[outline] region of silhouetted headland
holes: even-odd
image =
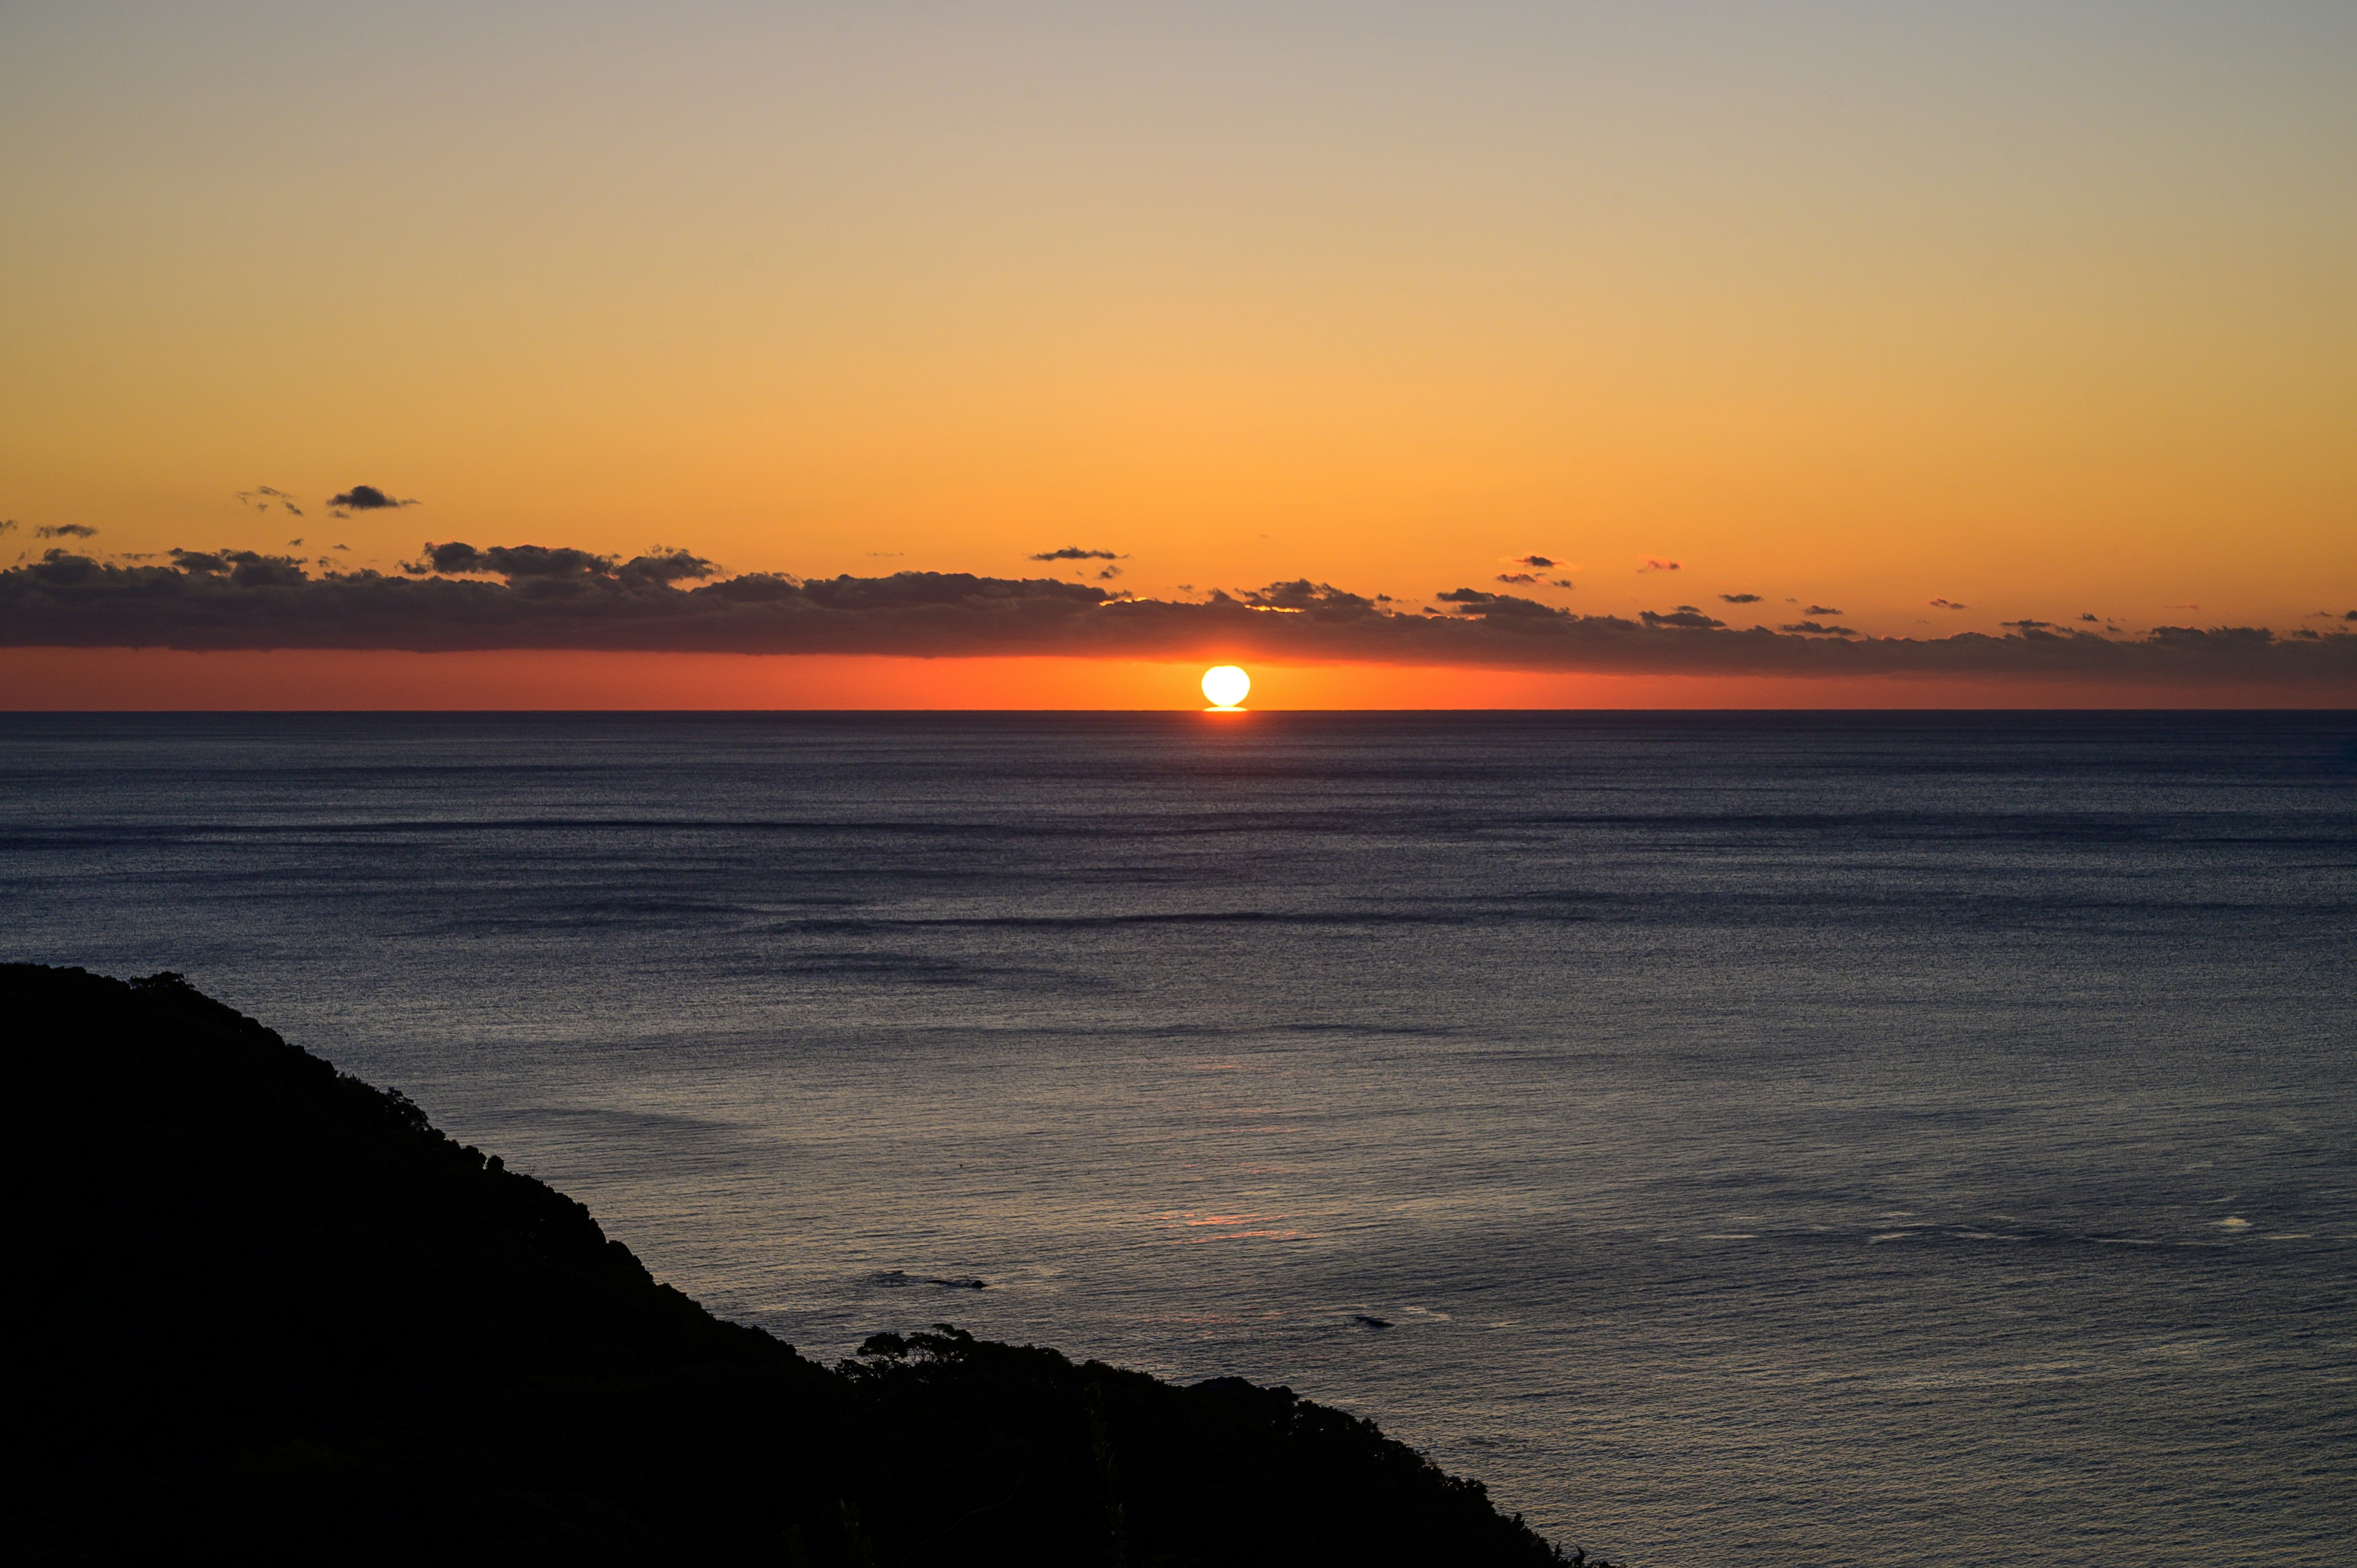
[[[0,964],[27,1231],[20,1358],[27,1559],[55,1563],[268,1562],[861,1564],[1542,1564],[1566,1560],[1520,1521],[1367,1423],[1275,1389],[1225,1378],[1185,1388],[1040,1348],[981,1341],[953,1328],[868,1339],[857,1359],[825,1369],[758,1329],[721,1321],[650,1273],[578,1203],[438,1133],[403,1096],[358,1081],[168,974],[126,983],[76,970]]]

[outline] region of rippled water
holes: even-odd
[[[9,955],[134,973],[170,967],[586,1201],[665,1279],[827,1358],[875,1329],[947,1320],[1185,1379],[1240,1372],[1372,1415],[1564,1539],[1641,1563],[2345,1563],[2357,1544],[2357,725],[2347,716],[1174,715],[0,718],[0,871]]]

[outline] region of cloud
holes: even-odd
[[[360,484],[329,498],[328,504],[331,507],[358,511],[403,508],[421,504],[415,499],[396,499],[375,486]]]
[[[1114,561],[1124,558],[1113,551],[1068,545],[1028,556],[1030,561],[1043,563],[1060,561],[1084,561],[1092,560]]]
[[[1451,607],[1451,613],[1516,620],[1569,618],[1569,613],[1528,598],[1463,587],[1435,595],[1437,600]],[[1344,599],[1355,599],[1356,596],[1338,596]],[[1339,591],[1329,589],[1329,595],[1337,595]]]
[[[2086,623],[2099,623],[2100,618],[2092,613],[2084,613],[2079,618],[2080,621]]]
[[[609,579],[630,586],[645,584],[668,585],[713,577],[718,571],[713,563],[684,550],[659,547],[627,562],[569,547],[496,546],[481,550],[463,542],[428,542],[422,546],[419,559],[402,564],[402,571],[411,575],[494,575],[541,595],[578,591]]]
[[[1752,604],[1761,602],[1761,596],[1749,593],[1722,594],[1718,596],[1723,602],[1732,605]]]
[[[1943,597],[1934,597],[1929,601],[1930,607],[1959,611],[1970,607],[1963,603],[1954,602]]]
[[[1375,602],[1323,583],[1313,583],[1305,578],[1270,585],[1258,590],[1241,590],[1233,596],[1222,590],[1211,589],[1211,605],[1239,604],[1254,610],[1351,616],[1372,612]],[[1456,593],[1489,599],[1502,597],[1463,588]]]
[[[288,513],[297,516],[305,515],[300,508],[295,504],[296,499],[287,493],[269,486],[259,486],[248,490],[236,492],[231,499],[258,511],[268,511],[274,503]]]
[[[1674,572],[1682,570],[1682,562],[1648,555],[1641,558],[1637,570],[1640,574],[1654,572]]]
[[[1502,584],[1528,585],[1543,585],[1545,580],[1536,574],[1529,572],[1499,574],[1494,580]]]
[[[1812,604],[1806,607],[1803,613],[1806,617],[1827,616],[1838,616],[1846,613],[1839,608]]]
[[[0,520],[0,535],[15,531],[19,525],[14,519]]]
[[[1722,628],[1727,623],[1707,616],[1693,606],[1682,605],[1667,615],[1650,611],[1640,612],[1640,620],[1648,628],[1671,627],[1695,629],[1709,629]]]
[[[75,523],[38,527],[35,531],[36,537],[47,539],[66,538],[87,539],[96,536],[100,530],[91,526]]]
[[[220,580],[235,588],[285,587],[297,586],[308,581],[298,558],[272,556],[251,551],[191,552],[176,548],[168,553],[177,568],[192,580]],[[51,552],[49,559],[54,564],[61,553]]]
[[[1531,553],[1511,559],[1510,564],[1535,571],[1552,569],[1563,564],[1558,560],[1536,553]]]
[[[1107,566],[1095,573],[1096,580],[1106,581],[1117,578],[1123,575],[1123,568],[1115,564]]]
[[[651,550],[630,559],[565,546],[429,542],[404,572],[316,570],[316,564],[247,550],[174,550],[168,565],[102,562],[59,548],[0,574],[0,645],[210,649],[585,650],[931,655],[1016,654],[1243,661],[1256,659],[1663,674],[2025,677],[2136,684],[2236,682],[2357,691],[2357,621],[2341,620],[2318,639],[2282,637],[2257,627],[2162,627],[2140,638],[2019,624],[2000,634],[1876,638],[1817,621],[1734,630],[1691,605],[1630,617],[1577,614],[1517,595],[1460,585],[1435,596],[1422,614],[1308,577],[1178,601],[1134,597],[1091,584],[916,571],[809,580],[773,572],[729,575],[687,549]]]

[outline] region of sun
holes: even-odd
[[[1201,678],[1201,691],[1217,711],[1236,711],[1250,692],[1251,681],[1246,671],[1236,666],[1223,665],[1208,670]]]

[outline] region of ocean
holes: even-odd
[[[2341,1564],[2357,1558],[2357,720],[2347,714],[1157,714],[0,716],[0,954],[130,975],[169,969],[585,1202],[663,1279],[827,1360],[875,1332],[943,1322],[1188,1380],[1237,1373],[1370,1416],[1562,1541],[1648,1568],[1755,1564]]]

